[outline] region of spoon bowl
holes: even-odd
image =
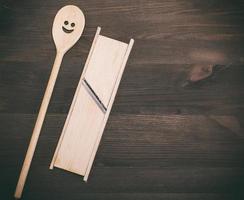
[[[83,13],[77,6],[71,5],[67,5],[59,10],[55,17],[53,24],[52,32],[53,38],[57,51],[58,52],[62,52],[64,53],[68,51],[79,39],[84,29],[85,23],[85,18]]]

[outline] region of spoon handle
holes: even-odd
[[[57,77],[59,71],[63,56],[63,53],[59,53],[57,52],[50,77],[48,83],[42,102],[39,112],[32,135],[27,152],[25,158],[19,178],[16,188],[14,196],[16,197],[14,198],[21,198],[22,193],[26,180],[31,163],[35,150],[37,143],[41,130],[47,110],[51,97]]]

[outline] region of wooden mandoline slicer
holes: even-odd
[[[82,74],[70,109],[60,138],[53,158],[49,169],[53,169],[54,166],[84,176],[84,181],[87,181],[90,170],[93,162],[107,121],[109,116],[120,81],[128,58],[134,42],[132,38],[128,44],[100,35],[101,28],[99,26],[98,28],[90,51]]]

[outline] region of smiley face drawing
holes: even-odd
[[[85,24],[85,18],[83,13],[77,6],[71,5],[67,5],[60,9],[56,15],[53,23],[53,27],[52,32],[54,41],[57,49],[63,49],[64,52],[68,50],[68,46],[73,46],[77,41],[80,37],[83,31]]]
[[[72,33],[74,31],[75,23],[74,22],[70,23],[68,23],[70,22],[66,20],[65,22],[64,20],[64,26],[63,24],[62,28],[65,33]],[[68,26],[69,26],[69,24],[71,28],[70,30]]]

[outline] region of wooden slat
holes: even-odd
[[[226,168],[230,167],[243,168],[244,164],[242,159],[244,151],[243,138],[243,127],[239,127],[239,132],[234,132],[231,129],[220,124],[214,119],[219,116],[212,116],[212,118],[202,115],[164,115],[166,116],[138,115],[130,114],[124,115],[111,113],[96,159],[95,166],[114,167],[152,167],[156,166],[161,167],[172,167],[176,166],[181,167],[187,166],[192,167],[201,167],[205,168],[212,167],[218,168],[222,167]],[[1,138],[0,155],[6,159],[11,166],[15,166],[17,163],[21,164],[21,157],[25,152],[28,144],[29,132],[32,128],[35,115],[25,114],[0,114],[0,120],[5,134]],[[64,123],[66,116],[65,114],[49,115],[43,128],[43,133],[40,139],[40,145],[37,150],[36,165],[45,162],[46,167],[49,165]],[[10,151],[8,145],[3,145],[10,141],[16,143],[16,147]],[[7,151],[17,159],[12,160],[5,151]],[[241,119],[236,118],[235,121],[241,123]],[[233,117],[229,116],[229,120]]]
[[[173,114],[191,114],[234,115],[244,109],[244,95],[242,90],[244,82],[244,67],[240,65],[232,65],[228,67],[223,66],[223,70],[218,71],[215,75],[201,84],[184,87],[184,84],[188,78],[190,73],[195,65],[174,65],[166,64],[154,65],[156,64],[136,65],[132,64],[129,58],[128,64],[121,82],[120,88],[114,104],[113,111],[122,114],[132,113],[137,114],[143,113],[152,114],[156,113]],[[44,68],[45,62],[38,63],[38,69],[33,68],[34,63],[9,62],[0,69],[1,83],[0,87],[1,89],[0,98],[1,96],[0,109],[1,112],[15,113],[37,113],[48,76],[48,71]],[[67,113],[73,98],[82,70],[80,59],[68,57],[66,60],[74,60],[74,64],[64,62],[56,86],[49,110],[50,113]],[[18,101],[15,100],[17,95],[20,91],[22,95],[18,96]],[[132,53],[131,59],[133,55],[136,49]],[[83,63],[86,59],[87,58],[83,58]]]
[[[231,63],[236,64],[244,64],[243,53],[244,31],[242,25],[244,13],[244,7],[243,2],[239,0],[235,3],[229,2],[221,3],[217,0],[203,3],[186,0],[167,1],[155,0],[151,1],[143,0],[138,3],[128,0],[119,2],[108,0],[104,3],[99,3],[95,0],[79,2],[75,4],[84,10],[86,16],[90,19],[89,24],[84,33],[85,36],[72,54],[79,57],[82,50],[85,59],[86,57],[84,46],[88,45],[85,50],[89,51],[88,39],[92,41],[95,30],[98,25],[106,28],[106,35],[113,38],[117,38],[124,41],[132,37],[137,41],[133,57],[130,61],[136,64],[160,64],[164,63],[169,64],[187,64],[198,63],[227,64]],[[52,40],[46,30],[50,30],[52,23],[49,19],[54,17],[57,7],[63,6],[58,2],[52,1],[46,3],[28,2],[21,4],[8,3],[9,9],[2,13],[5,20],[2,24],[3,33],[1,43],[5,50],[1,59],[6,61],[17,60],[24,62],[28,60],[35,62],[39,62],[47,58],[53,50]],[[28,25],[21,28],[28,20]],[[9,46],[14,46],[14,48],[6,48]],[[29,22],[30,16],[33,19]],[[5,40],[6,36],[10,40]]]

